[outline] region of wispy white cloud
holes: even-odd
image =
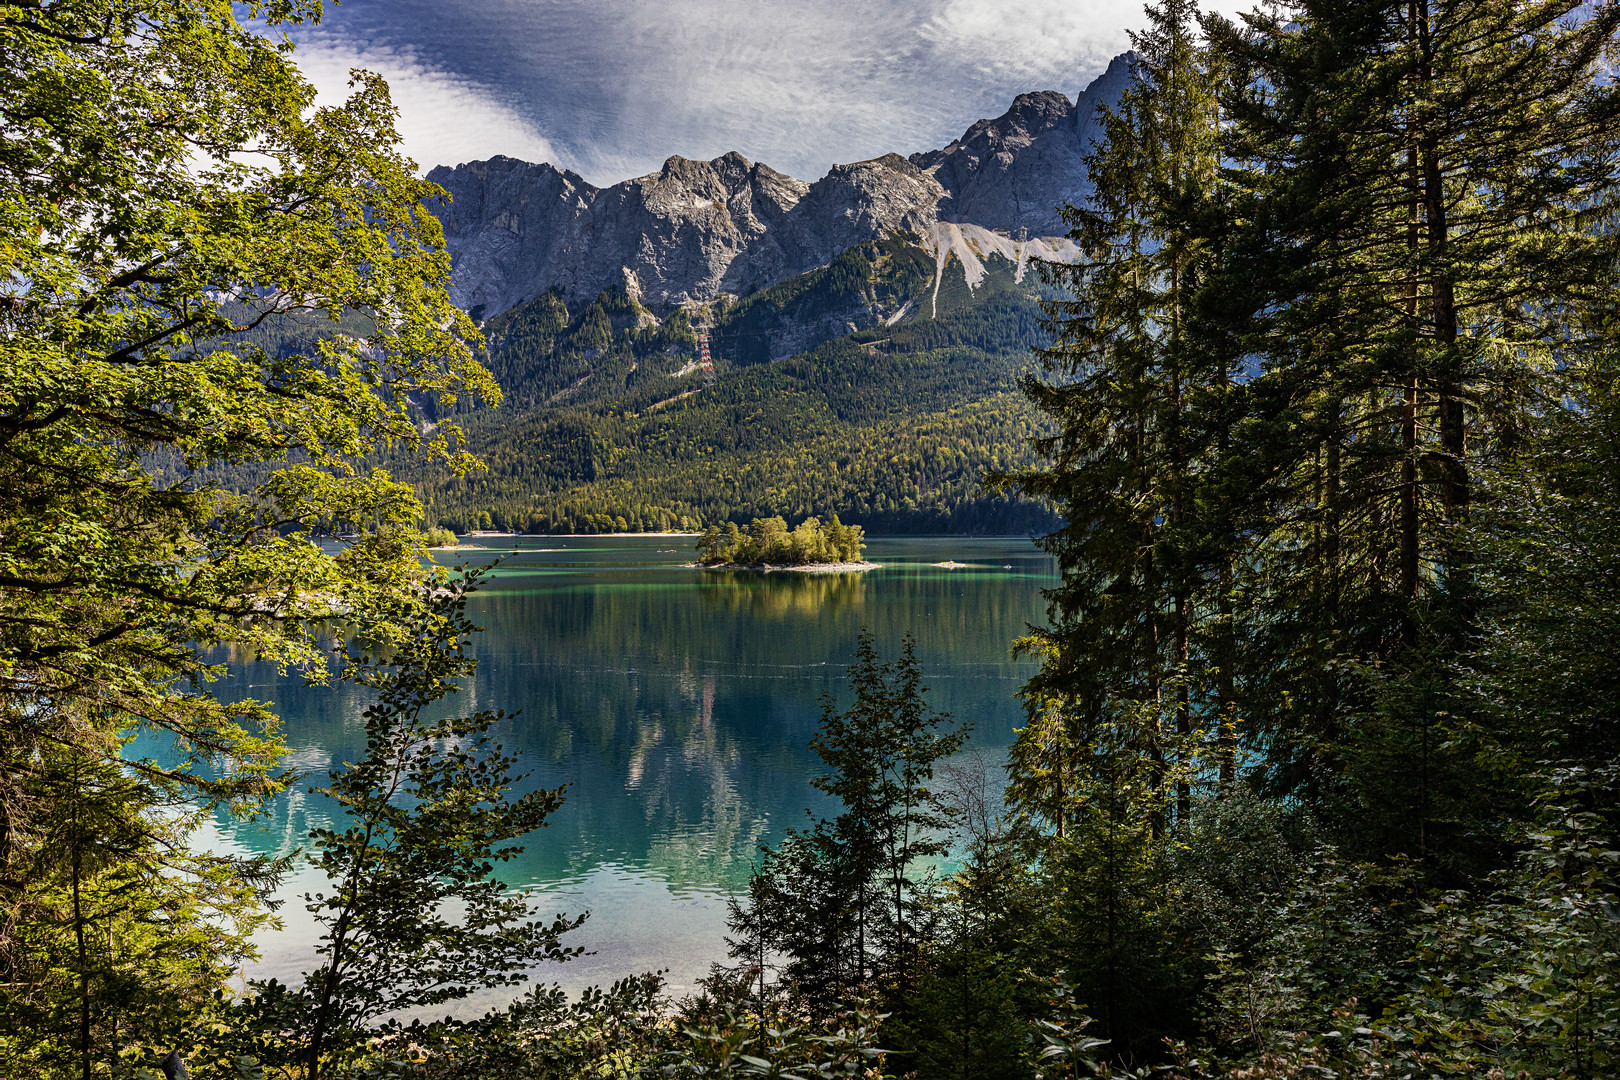
[[[399,114],[398,124],[402,149],[424,172],[439,164],[475,160],[501,154],[537,161],[560,161],[559,149],[538,130],[534,121],[501,101],[488,89],[463,76],[427,65],[409,49],[358,47],[342,39],[323,36],[301,42],[294,57],[318,93],[318,104],[334,104],[347,97],[351,69],[362,68],[384,76]]]
[[[810,180],[835,163],[944,145],[980,117],[999,115],[1018,93],[1055,88],[1072,97],[1128,44],[1126,31],[1144,21],[1138,0],[737,0],[345,0],[317,31],[300,33],[301,59],[322,84],[339,87],[356,58],[394,83],[410,151],[424,166],[469,160],[498,152],[573,167],[600,185],[651,170],[672,154],[707,158],[731,150]]]
[[[921,35],[966,67],[1032,77],[1066,74],[1079,67],[1094,67],[1129,48],[1127,29],[1141,22],[1141,5],[1133,0],[951,0],[919,29]]]
[[[965,66],[1034,78],[1102,65],[1130,47],[1129,31],[1142,28],[1146,21],[1141,0],[949,0],[922,26],[920,33]],[[1254,6],[1253,0],[1217,0],[1203,4],[1203,9],[1230,16]]]

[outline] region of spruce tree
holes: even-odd
[[[903,1010],[928,920],[918,862],[946,854],[941,806],[930,784],[937,764],[961,747],[966,728],[943,728],[949,717],[929,709],[913,641],[907,635],[898,661],[883,663],[871,633],[863,629],[848,673],[854,701],[842,711],[830,695],[824,697],[820,727],[812,744],[829,771],[811,782],[839,802],[840,813],[804,832],[793,831],[774,849],[767,849],[746,901],[732,907],[733,956],[748,965],[761,952],[761,939],[787,956],[782,973],[814,1007],[827,1012],[863,990],[886,988]]]
[[[584,917],[532,920],[527,897],[495,877],[495,867],[523,852],[517,841],[542,826],[563,801],[563,788],[509,794],[522,778],[512,773],[516,759],[493,740],[489,729],[507,717],[496,709],[440,719],[432,717],[440,700],[476,670],[466,639],[476,630],[465,615],[466,594],[479,576],[469,571],[403,602],[390,621],[412,632],[390,649],[363,638],[350,643],[347,677],[376,695],[365,711],[366,754],[331,773],[326,785],[309,789],[336,802],[344,815],[331,825],[313,829],[307,860],[329,884],[304,900],[321,931],[318,965],[292,990],[275,981],[256,982],[238,1014],[259,1032],[253,1055],[312,1079],[345,1073],[365,1062],[380,1036],[427,1038],[420,1020],[404,1026],[398,1014],[460,1000],[480,988],[517,985],[537,963],[569,959],[580,952],[559,943]]]
[[[283,867],[282,861],[194,853],[187,849],[187,837],[203,816],[184,804],[184,788],[170,789],[168,798],[130,771],[72,747],[45,746],[9,778],[14,796],[30,803],[26,829],[7,835],[4,865],[8,889],[5,983],[0,985],[0,1072],[9,1075],[93,1077],[148,1067],[180,1044],[186,1027],[198,1023],[217,991],[253,953],[252,935],[272,918],[265,902]]]
[[[1275,788],[1332,801],[1368,851],[1464,859],[1467,807],[1478,799],[1466,762],[1448,752],[1449,666],[1477,624],[1473,556],[1461,537],[1477,502],[1477,470],[1509,450],[1522,428],[1532,356],[1582,335],[1573,314],[1612,281],[1613,244],[1599,224],[1611,212],[1617,182],[1612,134],[1620,124],[1620,99],[1596,70],[1620,20],[1612,6],[1581,15],[1571,3],[1402,3],[1306,4],[1288,12],[1251,16],[1242,31],[1214,20],[1213,39],[1238,76],[1227,99],[1234,194],[1230,213],[1244,233],[1226,267],[1226,294],[1248,290],[1247,310],[1228,310],[1230,322],[1256,360],[1233,453],[1245,466],[1238,492],[1257,542],[1241,583],[1250,611],[1244,682],[1248,718],[1264,737]]]
[[[1064,209],[1083,257],[1073,265],[1047,267],[1046,276],[1072,296],[1046,305],[1055,342],[1041,357],[1049,379],[1026,379],[1025,392],[1058,423],[1058,433],[1036,443],[1049,465],[1013,477],[1023,491],[1056,501],[1067,523],[1044,544],[1059,560],[1064,583],[1051,593],[1052,628],[1037,631],[1028,646],[1041,652],[1044,665],[1028,689],[1076,729],[1063,737],[1082,744],[1134,703],[1149,703],[1156,720],[1140,727],[1136,751],[1152,759],[1160,787],[1167,782],[1174,756],[1189,764],[1195,732],[1226,712],[1219,654],[1204,627],[1217,615],[1229,548],[1220,507],[1210,498],[1232,379],[1226,354],[1208,349],[1198,328],[1198,298],[1213,257],[1199,230],[1218,181],[1216,73],[1199,40],[1196,7],[1185,0],[1147,7],[1148,29],[1133,35],[1133,80],[1115,109],[1101,113],[1106,140],[1087,159],[1093,193],[1087,206]],[[1183,819],[1189,813],[1190,788],[1184,781],[1168,807]],[[1165,835],[1166,814],[1154,809],[1154,833]]]

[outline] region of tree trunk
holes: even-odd
[[[1231,596],[1233,577],[1230,562],[1224,560],[1218,574],[1220,625],[1218,631],[1219,651],[1218,692],[1218,711],[1220,726],[1218,737],[1219,753],[1219,780],[1223,787],[1232,783],[1235,777],[1235,761],[1237,745],[1235,687],[1234,673],[1235,647],[1233,622],[1234,614]]]
[[[1414,264],[1408,270],[1405,303],[1405,313],[1411,344],[1407,370],[1402,378],[1400,418],[1401,444],[1401,469],[1399,515],[1399,575],[1398,594],[1406,603],[1403,619],[1404,634],[1409,645],[1414,631],[1412,605],[1417,595],[1419,568],[1419,508],[1417,458],[1419,396],[1418,353],[1421,336],[1418,325],[1420,284]],[[1408,149],[1407,163],[1410,192],[1407,220],[1408,259],[1415,264],[1419,243],[1419,186],[1417,148],[1413,146]],[[1414,22],[1417,16],[1415,2],[1412,6]]]
[[[1177,780],[1176,788],[1178,829],[1184,828],[1190,814],[1190,778],[1192,765],[1190,690],[1187,671],[1190,660],[1190,639],[1186,598],[1179,594],[1176,598],[1176,638],[1175,647],[1178,665],[1181,669],[1178,693],[1176,729],[1180,745],[1179,754],[1181,770]]]
[[[92,1074],[91,1019],[92,1015],[88,965],[88,952],[81,889],[83,866],[83,831],[80,827],[78,806],[75,802],[72,820],[72,839],[73,849],[71,886],[79,984],[79,1025],[78,1036],[82,1075],[82,1080],[91,1080]]]

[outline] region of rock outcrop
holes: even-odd
[[[707,162],[671,157],[660,171],[599,190],[574,173],[503,157],[432,171],[430,178],[451,193],[452,202],[438,211],[454,263],[453,299],[479,317],[487,317],[555,287],[568,298],[587,298],[632,276],[644,302],[660,304],[710,299],[722,292],[745,293],[824,264],[846,249],[891,229],[918,231],[932,224],[944,191],[936,181],[898,155],[837,167],[810,185],[732,153]]]
[[[972,223],[1016,234],[1021,229],[1031,236],[1056,236],[1068,231],[1057,209],[1064,203],[1082,202],[1090,195],[1084,158],[1101,132],[1096,116],[1098,104],[1114,105],[1130,79],[1131,55],[1116,56],[1106,71],[1083,90],[1074,103],[1055,90],[1020,95],[1006,113],[994,120],[980,120],[944,149],[911,155],[910,162],[931,173],[949,195],[937,210],[941,221]]]
[[[1095,134],[1095,104],[1116,101],[1129,76],[1129,56],[1122,56],[1072,103],[1057,91],[1021,95],[1001,118],[979,121],[946,148],[905,158],[895,154],[835,167],[815,183],[805,183],[733,152],[708,162],[671,157],[658,172],[599,189],[571,171],[501,157],[433,170],[428,177],[451,193],[452,202],[437,209],[454,265],[453,299],[482,319],[555,288],[569,299],[588,298],[609,287],[629,284],[646,304],[707,301],[722,293],[744,294],[825,264],[841,252],[895,229],[924,235],[938,222],[967,223],[1016,235],[1051,236],[1065,232],[1056,207],[1087,196],[1083,156]]]

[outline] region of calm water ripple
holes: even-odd
[[[507,879],[535,890],[539,912],[592,912],[570,942],[596,954],[535,973],[574,988],[645,970],[668,969],[673,987],[684,988],[722,956],[726,898],[743,887],[759,846],[828,807],[807,781],[820,770],[808,743],[819,719],[821,695],[844,693],[844,673],[861,626],[871,628],[888,657],[906,631],[914,634],[933,705],[972,725],[971,747],[991,751],[1009,744],[1022,717],[1014,694],[1034,665],[1010,656],[1012,641],[1045,617],[1041,590],[1055,582],[1053,562],[1024,539],[877,538],[867,554],[883,568],[857,575],[756,574],[691,570],[689,541],[664,537],[552,538],[519,541],[468,608],[485,631],[476,642],[481,668],[454,708],[501,708],[515,714],[498,729],[502,742],[521,752],[529,786],[569,784],[568,802],[505,871]],[[269,698],[283,715],[293,766],[317,774],[363,752],[362,699],[349,688],[311,688],[254,664],[241,664],[219,688],[225,696]],[[283,797],[261,822],[220,824],[220,848],[282,852],[300,845],[311,826],[330,821],[331,808],[301,786]],[[314,929],[296,899],[322,884],[305,872],[286,886],[285,928],[261,937],[263,959],[252,974],[292,978],[313,962]],[[483,561],[491,555],[461,551],[440,559]]]

